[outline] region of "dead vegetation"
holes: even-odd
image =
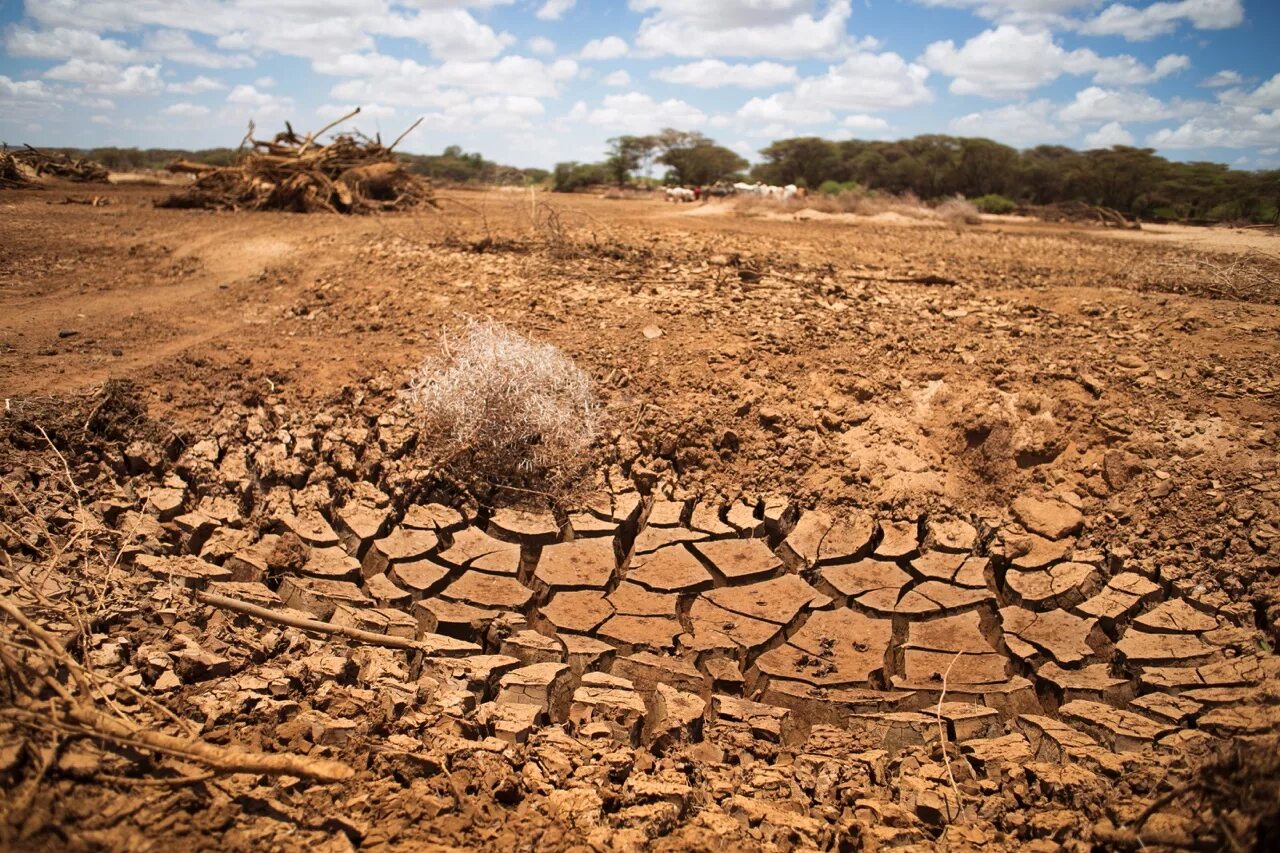
[[[1205,253],[1197,253],[1161,262],[1161,266],[1177,274],[1177,280],[1192,282],[1182,292],[1205,292],[1213,298],[1273,303],[1280,298],[1280,265],[1275,258],[1257,250],[1251,250],[1237,255],[1217,256]]]
[[[770,212],[785,211],[796,212],[807,210],[830,214],[849,214],[860,216],[896,215],[912,219],[939,221],[955,226],[980,224],[981,220],[978,209],[962,198],[949,199],[933,208],[909,192],[899,196],[853,190],[846,190],[838,193],[817,193],[785,199],[780,199],[749,195],[736,197],[733,202],[736,211],[747,216]]]
[[[498,322],[468,318],[460,336],[441,335],[440,354],[426,359],[412,383],[408,399],[422,418],[420,435],[432,460],[455,478],[471,486],[515,486],[550,493],[569,485],[585,468],[600,427],[600,407],[589,377],[553,345],[534,342]]]
[[[0,186],[18,186],[31,182],[31,178],[53,177],[76,182],[95,183],[108,183],[109,172],[101,163],[84,158],[74,158],[62,152],[49,152],[27,145],[21,149],[0,151]]]
[[[168,167],[171,172],[195,174],[194,186],[159,202],[160,207],[229,210],[275,210],[304,213],[315,212],[362,214],[409,209],[434,203],[431,181],[410,172],[394,153],[395,145],[416,126],[417,122],[389,146],[382,145],[380,138],[369,139],[358,132],[338,135],[326,145],[317,140],[336,125],[360,113],[358,109],[316,132],[299,137],[290,124],[270,140],[254,140],[252,123],[245,141],[250,145],[234,166],[217,167],[178,159]]]
[[[24,186],[30,182],[20,168],[15,157],[9,151],[0,151],[0,188],[11,188]]]

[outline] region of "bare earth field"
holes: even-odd
[[[123,183],[93,190],[106,205],[60,204],[84,186],[0,193],[0,783],[6,791],[0,845],[21,850],[680,849],[1272,849],[1280,829],[1280,444],[1280,238],[1256,232],[1167,228],[1124,233],[999,219],[958,230],[941,224],[806,214],[742,215],[733,208],[507,192],[445,192],[439,212],[356,218],[155,210],[168,189]],[[461,315],[488,316],[559,347],[593,376],[609,412],[597,479],[571,504],[484,505],[431,478],[401,392],[410,374]]]

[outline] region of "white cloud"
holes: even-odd
[[[631,84],[631,78],[626,70],[620,69],[607,75],[602,81],[605,85],[615,87],[625,87]]]
[[[277,85],[276,80],[268,75],[255,78],[254,83],[255,87],[262,89],[273,88]]]
[[[178,117],[191,118],[205,116],[210,113],[210,109],[207,107],[186,102],[179,102],[164,108],[161,113],[165,115]]]
[[[538,98],[558,95],[562,84],[578,74],[578,64],[572,60],[560,59],[550,63],[514,55],[491,61],[445,62],[438,66],[428,66],[409,59],[402,60],[379,54],[345,54],[328,61],[312,63],[317,72],[330,75],[357,78],[340,82],[332,88],[331,95],[336,99],[358,103],[372,101],[410,106],[441,107],[463,102],[472,94],[500,94]]]
[[[1132,146],[1135,141],[1133,135],[1129,132],[1117,121],[1111,121],[1084,137],[1085,145],[1089,148],[1109,148],[1116,145]]]
[[[1144,93],[1126,90],[1107,89],[1095,86],[1091,86],[1076,93],[1074,100],[1057,112],[1059,120],[1075,122],[1104,122],[1111,121],[1150,122],[1172,117],[1176,113],[1158,99]]]
[[[685,56],[768,56],[782,58],[798,58],[832,54],[850,41],[845,27],[851,11],[850,0],[834,0],[821,4],[807,0],[631,0],[631,9],[650,13],[641,23],[635,39],[637,46],[651,54]]]
[[[931,43],[921,58],[924,64],[953,78],[950,89],[953,94],[974,95],[998,98],[1016,96],[1052,82],[1064,74],[1092,74],[1096,83],[1136,85],[1160,79],[1190,66],[1189,58],[1179,55],[1164,56],[1151,68],[1129,55],[1101,57],[1088,48],[1068,52],[1055,42],[1049,31],[1030,32],[1011,25],[1002,25],[983,32],[967,41],[959,48],[950,40]]]
[[[656,70],[651,74],[655,78],[669,83],[700,88],[739,87],[744,88],[771,88],[798,81],[798,75],[794,67],[773,62],[762,61],[751,64],[730,64],[718,59],[706,59],[695,62]]]
[[[556,45],[551,39],[540,36],[535,36],[527,39],[527,44],[531,52],[541,55],[547,55],[554,54],[556,49]]]
[[[8,55],[49,59],[64,59],[77,58],[88,61],[117,64],[131,61],[137,58],[137,52],[116,39],[105,39],[92,31],[63,27],[56,27],[49,30],[37,31],[23,27],[14,27],[7,32],[4,39],[4,46]]]
[[[907,107],[929,101],[933,96],[925,84],[930,71],[921,65],[907,62],[894,52],[874,53],[858,52],[838,64],[830,66],[825,75],[803,79],[794,89],[794,97],[803,103],[835,110],[874,111]]]
[[[396,110],[392,107],[374,103],[360,105],[360,113],[358,119],[370,118],[374,119],[389,118],[395,116]],[[316,109],[316,115],[327,120],[332,120],[348,115],[353,112],[357,105],[351,104],[346,105],[324,104]]]
[[[1178,54],[1171,54],[1162,57],[1150,68],[1130,55],[1122,55],[1111,57],[1098,57],[1091,64],[1086,57],[1079,66],[1093,72],[1093,80],[1098,83],[1114,85],[1140,85],[1154,82],[1191,67],[1190,57]]]
[[[1147,144],[1162,149],[1215,148],[1245,148],[1270,144],[1280,133],[1280,110],[1267,113],[1241,108],[1226,107],[1202,116],[1195,117],[1174,128],[1162,128],[1147,136]]]
[[[1243,78],[1238,72],[1229,69],[1225,69],[1217,72],[1205,79],[1200,84],[1201,86],[1211,88],[1219,88],[1237,86],[1243,82]]]
[[[605,37],[589,41],[582,49],[579,54],[579,58],[586,60],[607,60],[620,58],[626,55],[629,49],[626,41],[617,36],[610,35]]]
[[[422,10],[411,18],[392,18],[390,23],[377,26],[371,29],[378,34],[414,38],[428,45],[433,55],[440,59],[467,60],[488,59],[496,56],[515,41],[515,37],[506,33],[497,33],[490,27],[480,23],[467,11],[460,9]]]
[[[632,92],[623,94],[606,96],[598,108],[588,111],[585,104],[576,104],[569,118],[577,118],[590,124],[616,130],[637,133],[656,131],[664,127],[695,128],[707,123],[707,117],[701,110],[679,99],[668,99],[660,102],[648,95],[640,92]]]
[[[241,68],[254,66],[254,60],[247,55],[223,53],[207,49],[195,43],[187,32],[174,29],[161,29],[145,33],[142,40],[142,48],[148,55],[177,63],[215,69],[226,68]]]
[[[1080,28],[1082,32],[1095,35],[1119,35],[1130,41],[1145,41],[1174,31],[1178,24],[1185,21],[1198,30],[1217,30],[1238,26],[1245,20],[1242,0],[1180,0],[1180,2],[1155,2],[1141,9],[1122,3],[1112,4]]]
[[[889,122],[883,118],[861,114],[853,114],[842,119],[841,124],[844,127],[852,130],[873,131],[883,131],[889,129]]]
[[[164,90],[164,86],[159,77],[159,65],[148,66],[133,65],[122,68],[112,65],[73,58],[46,71],[43,76],[49,79],[84,84],[87,91],[102,94],[131,95],[152,95]]]
[[[32,101],[43,102],[52,98],[53,94],[47,85],[40,80],[16,81],[4,75],[0,75],[0,95],[6,103],[22,101]]]
[[[558,20],[570,9],[575,5],[576,0],[547,0],[536,12],[536,17],[543,20]]]
[[[1101,0],[916,0],[926,6],[970,9],[981,17],[1003,23],[1059,27],[1071,26],[1068,13],[1084,8],[1096,6]]]
[[[967,114],[951,121],[948,126],[955,133],[966,136],[985,137],[1016,146],[1025,146],[1062,141],[1069,136],[1065,129],[1055,123],[1051,116],[1053,106],[1046,98],[1027,103],[1011,105]]]
[[[215,79],[203,75],[199,75],[192,80],[179,83],[170,83],[166,85],[166,91],[181,94],[197,94],[221,90],[226,88],[225,84]]]
[[[295,108],[293,98],[275,95],[267,92],[261,92],[252,85],[242,84],[234,87],[226,98],[227,104],[239,107],[249,107],[257,114],[266,115],[279,114]]]
[[[817,124],[833,121],[834,116],[830,110],[814,106],[805,101],[783,94],[776,94],[765,98],[753,98],[746,102],[737,112],[737,116],[744,121],[758,123]]]
[[[1237,88],[1224,91],[1219,94],[1219,100],[1229,105],[1265,109],[1280,109],[1280,73],[1277,73],[1252,91],[1248,92]]]

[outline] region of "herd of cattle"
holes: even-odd
[[[665,200],[676,203],[693,202],[710,198],[737,195],[752,195],[784,201],[797,197],[806,196],[806,189],[792,184],[778,186],[756,183],[737,182],[733,183],[721,182],[707,187],[665,187]]]

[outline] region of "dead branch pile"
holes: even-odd
[[[1078,201],[1072,201],[1032,207],[1018,212],[1027,215],[1031,215],[1045,222],[1095,222],[1105,227],[1116,227],[1128,230],[1141,230],[1140,222],[1127,220],[1119,211],[1103,206],[1093,205]]]
[[[160,207],[232,210],[279,210],[297,212],[367,213],[406,209],[434,202],[431,181],[409,172],[394,154],[395,143],[384,147],[379,139],[370,139],[358,133],[337,135],[328,145],[317,142],[318,137],[338,123],[358,113],[359,109],[317,132],[299,136],[287,122],[286,130],[268,141],[252,139],[253,124],[245,141],[251,143],[234,166],[216,167],[178,159],[167,168],[172,172],[196,174],[194,186],[159,203]]]
[[[12,188],[28,185],[30,181],[20,167],[17,158],[7,151],[0,151],[0,188]]]
[[[95,161],[84,158],[74,158],[64,153],[43,151],[26,144],[23,149],[8,152],[11,158],[31,170],[38,177],[51,176],[77,182],[107,183],[110,176],[106,167]]]

